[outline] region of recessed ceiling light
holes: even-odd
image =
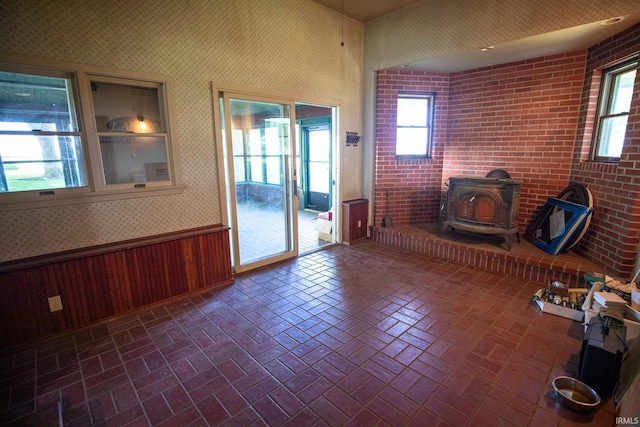
[[[621,15],[620,17],[616,17],[607,19],[600,22],[601,25],[610,25],[618,23],[625,19]]]
[[[483,47],[480,49],[482,52],[486,52],[494,49],[496,47],[492,45],[493,46],[489,46]]]

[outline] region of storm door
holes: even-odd
[[[321,212],[325,212],[331,209],[331,182],[332,178],[331,167],[331,131],[328,124],[320,126],[303,126],[303,171],[304,175],[303,184],[305,208]]]

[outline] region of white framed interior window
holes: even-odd
[[[634,87],[636,72],[638,65],[638,58],[631,59],[604,70],[602,74],[602,82],[600,87],[596,122],[596,129],[592,146],[592,160],[608,162],[614,162],[619,160],[622,150],[626,132],[627,123]]]
[[[28,63],[0,62],[0,210],[7,210],[60,205],[181,192],[182,188],[177,159],[178,148],[171,137],[172,88],[170,79],[165,76],[102,69],[64,64],[44,65],[29,59]]]
[[[401,157],[407,156],[416,157],[431,157],[435,93],[399,93],[397,100],[396,152],[396,156]]]
[[[81,127],[77,110],[77,92],[73,73],[66,71],[29,69],[24,67],[5,66],[0,71],[0,195],[23,193],[33,193],[39,195],[49,195],[53,193],[87,189],[88,185],[84,148],[86,139]]]
[[[170,140],[167,127],[162,83],[117,79],[90,75],[91,96],[96,135],[99,142],[101,162],[99,166],[100,174],[98,182],[108,188],[142,188],[151,185],[171,185],[172,175],[170,167]]]
[[[271,123],[267,120],[265,129],[255,128],[249,129],[246,133],[249,140],[245,148],[245,131],[238,129],[232,130],[232,140],[234,151],[234,174],[236,182],[250,182],[264,184],[282,185],[282,156],[280,146],[280,139],[278,123]]]

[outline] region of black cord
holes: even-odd
[[[607,331],[612,330],[618,341],[622,344],[624,348],[624,352],[627,353],[628,351],[628,347],[623,339],[619,335],[617,330],[622,329],[625,323],[620,323],[617,319],[613,319],[606,316],[603,317],[607,317],[604,321],[590,324],[589,326],[593,326],[600,325],[602,329],[603,335],[609,335]],[[615,320],[612,325],[612,320]]]
[[[344,46],[344,0],[342,0],[341,19],[341,26],[342,26],[341,30],[342,34],[341,35],[341,46]]]

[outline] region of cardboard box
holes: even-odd
[[[332,221],[320,218],[318,217],[315,229],[318,231],[318,238],[329,242],[333,242],[332,229]]]
[[[537,300],[536,302],[541,310],[541,311],[563,317],[571,319],[577,321],[582,321],[584,314],[582,311],[558,305],[548,302]]]

